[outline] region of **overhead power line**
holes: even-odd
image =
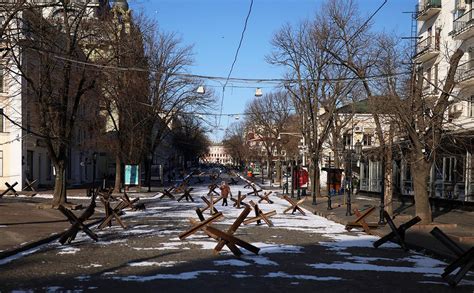
[[[230,78],[237,60],[240,49],[241,48],[244,37],[247,27],[248,21],[252,11],[253,4],[253,0],[251,0],[250,3],[249,9],[245,20],[243,29],[240,38],[238,46],[230,69],[225,82],[222,89],[222,94],[220,108],[220,113],[222,114],[223,109],[223,105],[225,97],[225,90]],[[219,117],[219,121],[218,126],[219,127],[221,123],[221,119]]]
[[[154,69],[148,69],[133,67],[124,67],[104,65],[63,57],[59,56],[55,56],[56,59],[93,67],[104,69],[124,71],[135,71],[156,73],[157,72],[162,72],[162,70]],[[258,83],[269,84],[286,84],[297,83],[302,80],[295,79],[269,78],[229,78],[229,81],[237,83],[253,83],[260,84]],[[314,79],[301,79],[304,81],[310,82],[325,81],[346,81],[366,79],[374,79],[390,77],[411,74],[411,72],[407,71],[405,72],[401,72],[390,74],[382,74],[370,75],[363,78],[357,77],[326,78]],[[171,76],[176,76],[188,78],[193,78],[209,80],[225,80],[228,78],[221,76],[215,76],[181,73],[164,73]]]

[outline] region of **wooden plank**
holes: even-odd
[[[193,234],[197,231],[201,229],[205,226],[218,219],[224,216],[223,215],[221,212],[219,212],[210,217],[204,221],[200,222],[198,225],[194,226],[190,229],[189,230],[184,232],[179,235],[179,239],[182,240]]]
[[[214,234],[225,241],[234,244],[243,248],[257,255],[260,249],[251,244],[240,239],[228,233],[226,233],[213,227],[209,227],[207,228],[210,233]],[[217,246],[214,250],[219,251],[222,249],[217,249]]]
[[[250,206],[246,206],[245,208],[227,231],[228,234],[234,234],[235,232],[245,219],[247,217],[251,210]],[[220,241],[217,245],[215,249],[215,250],[220,251],[223,247],[225,244],[225,242],[224,241]]]

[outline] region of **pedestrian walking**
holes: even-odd
[[[230,187],[225,181],[222,181],[220,188],[221,192],[221,197],[222,195],[223,201],[222,206],[228,206],[227,197],[228,199],[229,193],[232,196],[231,192]]]

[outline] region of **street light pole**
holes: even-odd
[[[330,184],[332,183],[331,180],[333,175],[331,173],[331,155],[329,155],[328,166],[327,170],[328,174],[327,186],[328,204],[327,210],[332,210],[332,201],[330,191]]]
[[[96,172],[96,168],[97,154],[95,151],[93,154],[93,182],[92,186],[93,190],[95,188]]]
[[[294,198],[294,189],[295,179],[296,181],[295,176],[295,163],[293,159],[291,162],[291,175],[292,179],[291,192],[291,198]]]
[[[379,223],[377,224],[382,225],[386,224],[385,223],[384,214],[384,197],[385,177],[385,158],[384,153],[382,154],[381,163],[382,179],[381,184],[380,203],[380,208]]]
[[[351,216],[352,214],[351,202],[352,184],[352,151],[350,148],[347,153],[346,161],[348,164],[347,169],[346,167],[347,172],[346,181],[347,179],[347,184],[346,188],[347,190],[347,203],[346,208],[347,206],[346,212],[346,216]]]

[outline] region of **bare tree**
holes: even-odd
[[[147,57],[145,53],[144,39],[146,38],[146,27],[142,22],[132,19],[130,12],[117,9],[112,9],[103,24],[104,40],[104,48],[100,53],[100,58],[96,57],[96,62],[107,66],[101,77],[102,99],[102,108],[107,118],[106,129],[107,135],[103,136],[102,145],[114,154],[116,163],[114,191],[119,192],[122,184],[122,164],[140,164],[145,151],[146,144],[147,130],[149,124],[151,109],[147,106],[149,91],[149,66]]]
[[[275,152],[279,154],[281,153],[281,147],[278,138],[288,122],[292,111],[290,106],[291,101],[287,93],[283,92],[267,93],[262,98],[253,100],[252,102],[248,104],[245,111],[247,115],[246,117],[248,126],[261,142],[265,150],[266,163],[268,172],[268,178],[271,178],[270,166]]]
[[[421,217],[423,223],[430,223],[432,218],[429,200],[428,183],[430,170],[433,163],[435,153],[440,144],[445,123],[444,116],[451,103],[449,98],[455,85],[454,77],[459,61],[464,53],[460,48],[452,52],[447,52],[449,63],[449,70],[439,95],[435,99],[429,100],[423,93],[422,88],[424,83],[422,75],[403,64],[407,57],[403,55],[406,50],[395,37],[384,34],[378,34],[370,32],[370,23],[366,24],[360,17],[354,1],[331,0],[324,7],[324,13],[327,17],[322,19],[322,23],[331,28],[330,36],[338,40],[339,45],[337,50],[327,47],[328,51],[340,65],[350,70],[353,76],[358,78],[363,86],[367,96],[372,102],[372,113],[376,126],[376,133],[385,167],[383,173],[385,201],[391,203],[393,190],[392,183],[392,151],[393,137],[402,135],[393,127],[397,126],[400,132],[405,132],[409,139],[409,150],[411,158],[411,166],[414,179],[416,214]],[[397,75],[408,70],[413,71],[412,78]],[[376,82],[372,82],[371,75],[382,76]],[[387,209],[391,212],[391,205]],[[384,128],[383,124],[390,125]],[[382,95],[384,99],[380,101]]]
[[[238,121],[240,122],[235,122],[228,127],[223,140],[223,144],[226,149],[227,153],[231,156],[235,164],[240,167],[244,166],[245,163],[248,159],[249,153],[249,149],[245,137],[245,121]]]
[[[327,28],[316,22],[305,21],[294,27],[286,24],[274,37],[272,43],[275,51],[268,57],[268,61],[273,64],[285,67],[287,71],[286,77],[288,81],[285,85],[291,96],[297,113],[299,117],[300,130],[305,140],[308,154],[311,162],[311,183],[313,198],[313,203],[316,203],[316,195],[320,193],[320,173],[319,164],[323,143],[327,140],[336,108],[340,100],[348,94],[352,88],[353,84],[342,79],[346,76],[346,70],[333,65],[335,59],[323,48],[332,47],[336,44],[333,38],[326,38]]]
[[[147,130],[148,130],[146,145],[147,155],[144,159],[147,163],[147,181],[151,180],[151,163],[149,160],[160,146],[162,142],[170,133],[170,127],[173,121],[181,114],[198,116],[198,113],[204,113],[214,104],[215,100],[213,95],[213,91],[208,90],[203,93],[197,93],[197,88],[202,85],[202,81],[187,74],[187,70],[193,63],[191,46],[184,46],[182,40],[173,33],[162,32],[156,29],[156,23],[146,22],[149,29],[145,43],[145,51],[151,68],[150,89],[147,102],[150,107],[149,117]]]
[[[93,12],[88,6],[89,0],[81,5],[67,1],[56,1],[39,8],[34,5],[22,7],[21,13],[8,24],[13,28],[5,31],[6,55],[9,70],[18,82],[24,82],[26,86],[24,93],[28,94],[29,107],[36,109],[30,129],[23,128],[24,131],[44,140],[51,160],[56,173],[54,190],[53,207],[67,203],[66,188],[66,172],[69,152],[77,118],[77,112],[82,100],[93,92],[97,73],[84,64],[89,62],[97,45],[94,41],[97,36],[98,29],[98,19],[92,16]],[[7,118],[21,128],[21,122]]]
[[[202,157],[209,152],[210,141],[205,134],[205,129],[202,127],[200,122],[197,118],[190,115],[185,115],[175,120],[173,127],[173,144],[178,151],[182,154],[184,161],[183,163],[187,162],[198,163],[198,159]]]

